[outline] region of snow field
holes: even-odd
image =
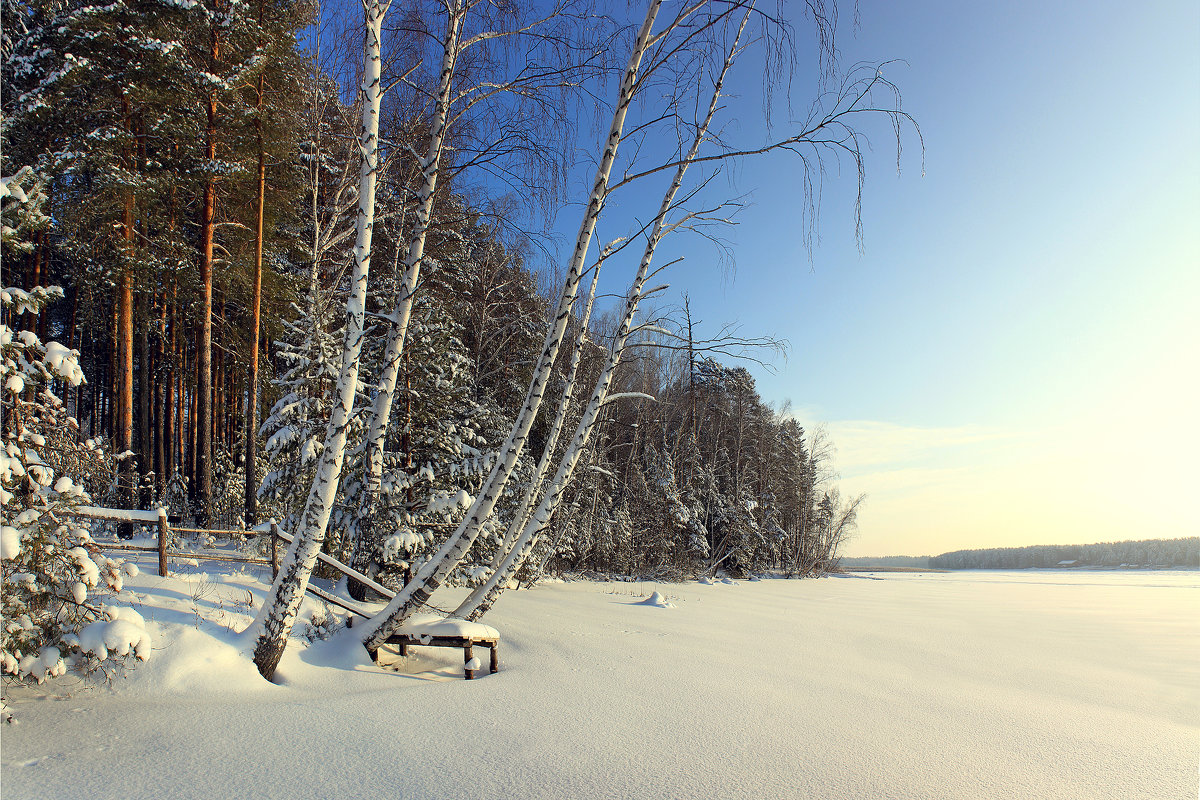
[[[501,632],[501,673],[463,682],[460,650],[416,647],[388,671],[372,666],[346,636],[304,648],[294,641],[280,667],[281,687],[261,682],[236,636],[267,587],[251,575],[156,577],[150,569],[126,582],[155,642],[155,653],[110,690],[56,685],[57,698],[41,701],[17,693],[11,706],[20,723],[3,729],[3,787],[6,800],[30,797],[160,798],[269,797],[538,798],[904,797],[1194,798],[1200,711],[1200,574],[1178,572],[1137,574],[1090,572],[890,574],[884,579],[769,580],[707,585],[556,583],[505,595],[486,620]],[[306,599],[298,635],[320,605]],[[665,605],[643,603],[656,590]]]

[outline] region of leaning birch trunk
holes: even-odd
[[[369,524],[374,515],[381,486],[385,446],[393,401],[416,289],[418,284],[428,228],[431,220],[442,152],[449,117],[453,79],[460,48],[460,40],[465,9],[456,3],[449,8],[439,85],[432,117],[427,152],[420,165],[423,181],[418,193],[416,220],[407,244],[404,265],[405,276],[390,318],[389,335],[383,358],[381,374],[368,422],[365,489],[359,512],[359,524]],[[359,567],[363,537],[360,530],[355,537],[351,564]]]
[[[516,509],[502,541],[495,554],[490,565],[490,574],[495,575],[509,550],[513,547],[531,515],[544,482],[573,399],[574,388],[593,306],[600,269],[607,255],[607,250],[601,256],[594,268],[591,284],[564,387],[546,444],[535,471]],[[451,616],[463,616],[475,605],[473,592]]]
[[[652,0],[622,79],[618,101],[587,207],[581,225],[553,325],[548,333],[542,352],[536,365],[524,405],[482,489],[455,532],[420,570],[411,582],[391,600],[385,609],[363,626],[362,642],[372,655],[426,601],[460,561],[476,538],[484,522],[489,518],[525,444],[538,410],[577,295],[583,266],[595,227],[606,197],[609,178],[622,136],[625,119],[635,91],[641,60],[649,45],[653,28],[662,0]]]
[[[671,184],[663,198],[628,297],[621,323],[613,342],[608,360],[597,381],[594,391],[553,479],[537,510],[526,522],[517,542],[509,548],[499,568],[462,603],[454,615],[475,621],[487,612],[530,553],[558,506],[589,439],[606,399],[629,336],[638,307],[645,293],[645,284],[650,274],[650,265],[659,242],[673,227],[666,225],[666,219],[671,210],[688,168],[696,156],[718,107],[724,80],[739,50],[739,41],[748,19],[748,13],[742,21],[715,85],[706,117],[697,130],[687,155],[680,161]]]
[[[518,535],[527,522],[550,467],[557,444],[574,398],[574,390],[585,344],[600,271],[611,250],[606,248],[595,265],[589,291],[580,323],[580,329],[571,358],[561,398],[543,452],[533,476],[520,502],[491,567],[493,573],[498,566],[504,552],[514,544]]]
[[[586,446],[606,398],[632,326],[632,321],[642,297],[650,259],[657,242],[658,230],[652,238],[627,302],[624,316],[608,359],[571,441],[547,490],[535,512],[527,517],[520,536],[507,550],[500,564],[488,579],[468,596],[452,615],[472,621],[479,619],[491,606],[527,557],[561,501],[563,493]]]
[[[343,464],[348,428],[354,407],[363,334],[378,164],[378,138],[381,97],[381,46],[382,24],[388,5],[376,1],[367,6],[364,53],[363,120],[360,147],[362,156],[352,292],[347,300],[347,317],[337,400],[332,409],[323,448],[300,525],[271,589],[269,602],[265,602],[252,627],[258,631],[253,659],[261,674],[270,681],[283,653],[325,535]]]

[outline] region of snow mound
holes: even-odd
[[[19,557],[21,548],[20,541],[20,534],[18,530],[10,526],[2,526],[0,529],[0,558],[7,559],[15,559]]]
[[[323,691],[328,689],[329,669],[347,672],[362,671],[379,672],[378,667],[372,662],[355,628],[342,628],[326,640],[314,642],[306,648],[290,647],[281,666],[280,671],[276,673],[276,682],[282,682],[289,685],[318,687]]]
[[[212,625],[190,626],[171,623],[150,623],[156,630],[159,643],[153,658],[127,671],[124,680],[114,685],[118,692],[151,695],[201,694],[210,693],[218,695],[241,691],[261,691],[271,686],[261,678],[247,653],[245,645],[235,632]]]
[[[662,608],[674,608],[675,606],[671,603],[659,592],[655,591],[648,597],[638,604]]]

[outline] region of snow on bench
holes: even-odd
[[[495,628],[479,623],[427,614],[415,615],[405,622],[400,631],[387,639],[388,644],[398,644],[400,656],[407,656],[409,646],[430,646],[462,648],[464,652],[464,676],[466,680],[474,679],[476,670],[481,669],[481,662],[474,656],[473,647],[479,645],[488,648],[490,652],[489,675],[499,671],[498,651],[499,633]]]
[[[469,638],[478,641],[491,641],[498,640],[499,634],[497,630],[485,624],[454,618],[443,617],[433,614],[419,614],[411,616],[400,629],[402,634],[420,637],[448,637]]]

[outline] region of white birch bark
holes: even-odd
[[[646,293],[645,287],[654,253],[661,239],[675,227],[667,225],[667,220],[688,168],[698,153],[719,104],[723,82],[739,51],[739,42],[748,18],[748,13],[743,19],[717,79],[706,117],[697,129],[687,155],[680,161],[670,186],[664,196],[646,244],[638,270],[630,289],[621,323],[611,347],[609,359],[599,377],[588,404],[555,474],[535,513],[528,518],[518,539],[507,551],[501,563],[485,583],[475,589],[454,614],[473,621],[483,616],[499,596],[513,575],[529,555],[560,503],[564,492],[583,453],[606,399],[631,331],[639,304]]]
[[[587,332],[594,301],[600,270],[608,253],[604,252],[594,267],[592,280],[580,324],[580,331],[575,343],[565,384],[545,446],[534,473],[519,502],[501,543],[493,557],[489,571],[494,575],[501,565],[508,550],[514,545],[529,519],[541,490],[572,403],[578,371],[587,337]],[[463,616],[479,602],[473,592],[451,616]]]
[[[362,641],[369,652],[374,654],[411,614],[421,607],[466,553],[491,513],[520,456],[541,403],[546,385],[577,295],[583,266],[595,227],[606,197],[609,179],[622,136],[626,116],[634,95],[641,61],[650,43],[661,0],[651,0],[646,17],[639,31],[621,83],[617,104],[569,266],[553,325],[549,331],[533,375],[524,405],[482,489],[456,531],[418,572],[412,581],[374,618],[364,625]]]
[[[368,496],[375,496],[380,489],[386,435],[397,384],[397,379],[413,305],[414,293],[419,280],[427,234],[432,214],[441,158],[450,110],[452,84],[458,56],[465,8],[457,3],[449,7],[442,64],[426,153],[420,164],[423,181],[419,190],[415,224],[410,234],[404,261],[405,276],[390,318],[389,337],[383,358],[381,374],[370,416],[367,437],[367,468],[366,485]]]
[[[441,159],[450,110],[452,86],[458,57],[461,51],[461,33],[467,7],[457,2],[447,6],[447,21],[442,62],[426,153],[420,163],[422,183],[418,191],[416,218],[407,243],[404,264],[404,279],[390,317],[388,341],[383,356],[380,376],[367,427],[364,490],[358,514],[359,525],[354,539],[350,564],[360,568],[364,539],[362,525],[371,525],[380,493],[386,439],[415,293],[419,280],[427,233],[432,215]]]
[[[609,252],[602,253],[595,266],[584,310],[580,322],[580,331],[575,343],[563,390],[545,447],[534,474],[519,504],[504,538],[503,547],[498,550],[498,556],[492,565],[493,572],[500,562],[499,554],[511,547],[528,520],[548,471],[560,436],[574,398],[574,391],[586,339],[600,271]]]
[[[347,432],[354,406],[363,336],[378,164],[378,140],[381,97],[381,44],[383,19],[390,4],[372,0],[366,7],[366,29],[364,49],[363,106],[360,182],[352,288],[346,307],[347,318],[337,398],[332,410],[321,455],[298,531],[282,562],[269,596],[251,627],[257,634],[253,659],[263,677],[271,679],[285,648],[325,535],[344,460]]]

